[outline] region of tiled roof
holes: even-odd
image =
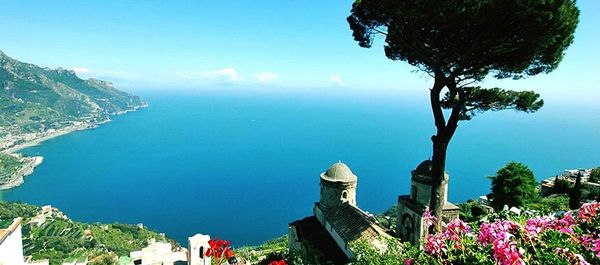
[[[322,254],[323,261],[329,261],[335,264],[346,264],[348,260],[345,254],[339,247],[331,236],[323,227],[319,222],[316,217],[312,216],[299,220],[295,221],[289,225],[295,228],[299,241],[306,243]]]
[[[365,240],[369,242],[381,236],[386,237],[391,236],[391,232],[384,228],[374,221],[374,219],[360,209],[349,204],[344,204],[342,206],[327,210],[324,214],[326,220],[345,242],[349,243],[361,240]]]

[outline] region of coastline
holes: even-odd
[[[73,125],[50,132],[39,138],[31,140],[21,144],[16,145],[0,151],[0,153],[11,155],[19,155],[17,152],[23,149],[39,145],[45,141],[71,133],[71,132],[89,129],[93,129],[112,121],[109,117],[107,119],[99,122],[85,123],[77,125]],[[32,159],[24,167],[14,174],[6,183],[0,184],[0,191],[10,189],[18,186],[24,183],[24,177],[33,174],[35,168],[43,162],[43,156],[28,157],[27,159]],[[148,103],[141,104],[143,105],[133,107],[129,109],[115,113],[108,114],[111,116],[121,115],[138,110],[142,108],[148,107]]]
[[[20,144],[16,145],[0,151],[0,153],[9,154],[13,154],[23,149],[39,145],[43,142],[75,131],[98,128],[101,125],[113,121],[109,118],[99,122],[90,123],[86,123],[79,125],[74,125],[59,129],[42,137]],[[129,109],[118,112],[113,113],[109,113],[110,116],[117,116],[122,115],[139,110],[139,109],[149,107],[148,103],[144,102],[142,105],[133,107]]]
[[[40,165],[43,161],[43,157],[39,156],[27,158],[25,159],[30,159],[25,166],[12,175],[12,178],[7,181],[6,183],[0,184],[0,190],[7,190],[18,186],[24,183],[24,178],[32,174],[35,168]]]
[[[96,128],[92,125],[88,125],[84,126],[73,126],[60,129],[53,133],[49,133],[48,135],[11,147],[1,151],[2,153],[7,154],[13,154],[21,150],[29,147],[36,146],[47,140],[61,136],[70,133],[74,131],[82,130],[92,128]]]

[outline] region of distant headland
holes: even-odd
[[[111,82],[93,79],[83,80],[76,76],[75,72],[61,68],[56,69],[42,68],[32,64],[24,63],[9,57],[0,51],[0,115],[0,190],[14,187],[20,185],[23,181],[23,177],[32,173],[34,168],[42,162],[42,157],[29,158],[18,155],[11,155],[25,148],[37,145],[42,142],[75,131],[93,128],[110,121],[110,116],[123,114],[149,105],[139,97],[116,89]]]

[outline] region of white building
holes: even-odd
[[[154,265],[168,265],[183,264],[187,264],[187,253],[182,251],[176,252],[172,252],[172,247],[170,243],[155,242],[153,241],[149,246],[142,249],[142,250],[131,252],[130,255],[133,261],[133,264]]]
[[[188,237],[189,249],[189,254],[188,258],[189,262],[189,265],[211,265],[211,257],[206,257],[205,254],[209,248],[209,244],[210,236],[208,235],[197,234],[192,237]]]
[[[0,229],[0,265],[20,265],[25,264],[24,260],[22,242],[22,235],[21,226],[22,218],[19,217],[14,219],[11,225],[10,225],[5,229]]]

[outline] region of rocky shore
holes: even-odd
[[[7,180],[1,183],[0,184],[0,190],[4,190],[19,186],[24,182],[24,177],[31,175],[36,167],[40,165],[43,161],[43,157],[39,156],[34,157],[25,157],[21,159],[26,160],[22,168],[18,170],[10,176],[9,176]]]

